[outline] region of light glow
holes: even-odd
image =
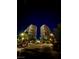
[[[22,40],[24,40],[24,37],[22,37]]]
[[[51,32],[50,36],[54,36],[53,32],[52,34]]]
[[[24,36],[24,33],[21,33],[21,36]]]

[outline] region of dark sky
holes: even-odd
[[[47,24],[45,25],[49,26],[49,27],[52,31],[54,27],[55,28],[57,25],[58,24],[61,22],[61,0],[17,0],[17,31],[18,33],[22,32],[26,27],[27,29],[27,25],[28,26],[31,24],[35,24],[38,28],[38,32],[41,30],[39,30],[41,25],[43,24]]]

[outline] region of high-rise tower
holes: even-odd
[[[27,32],[30,40],[35,39],[37,35],[37,26],[36,26],[32,24],[28,27],[27,28],[24,32]]]
[[[42,25],[40,29],[40,31],[41,39],[45,39],[45,40],[49,39],[50,35],[50,30],[48,26],[46,25]]]

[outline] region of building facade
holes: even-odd
[[[51,32],[48,26],[46,25],[42,25],[40,28],[40,33],[41,39],[43,39],[48,40],[50,36],[50,32]]]

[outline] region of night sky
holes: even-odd
[[[61,0],[17,0],[17,33],[19,33],[23,31],[31,24],[33,24],[37,26],[38,34],[39,36],[40,27],[41,25],[46,24],[48,27],[49,25],[49,27],[52,31],[54,27],[55,28],[58,26],[56,25],[61,23]]]

